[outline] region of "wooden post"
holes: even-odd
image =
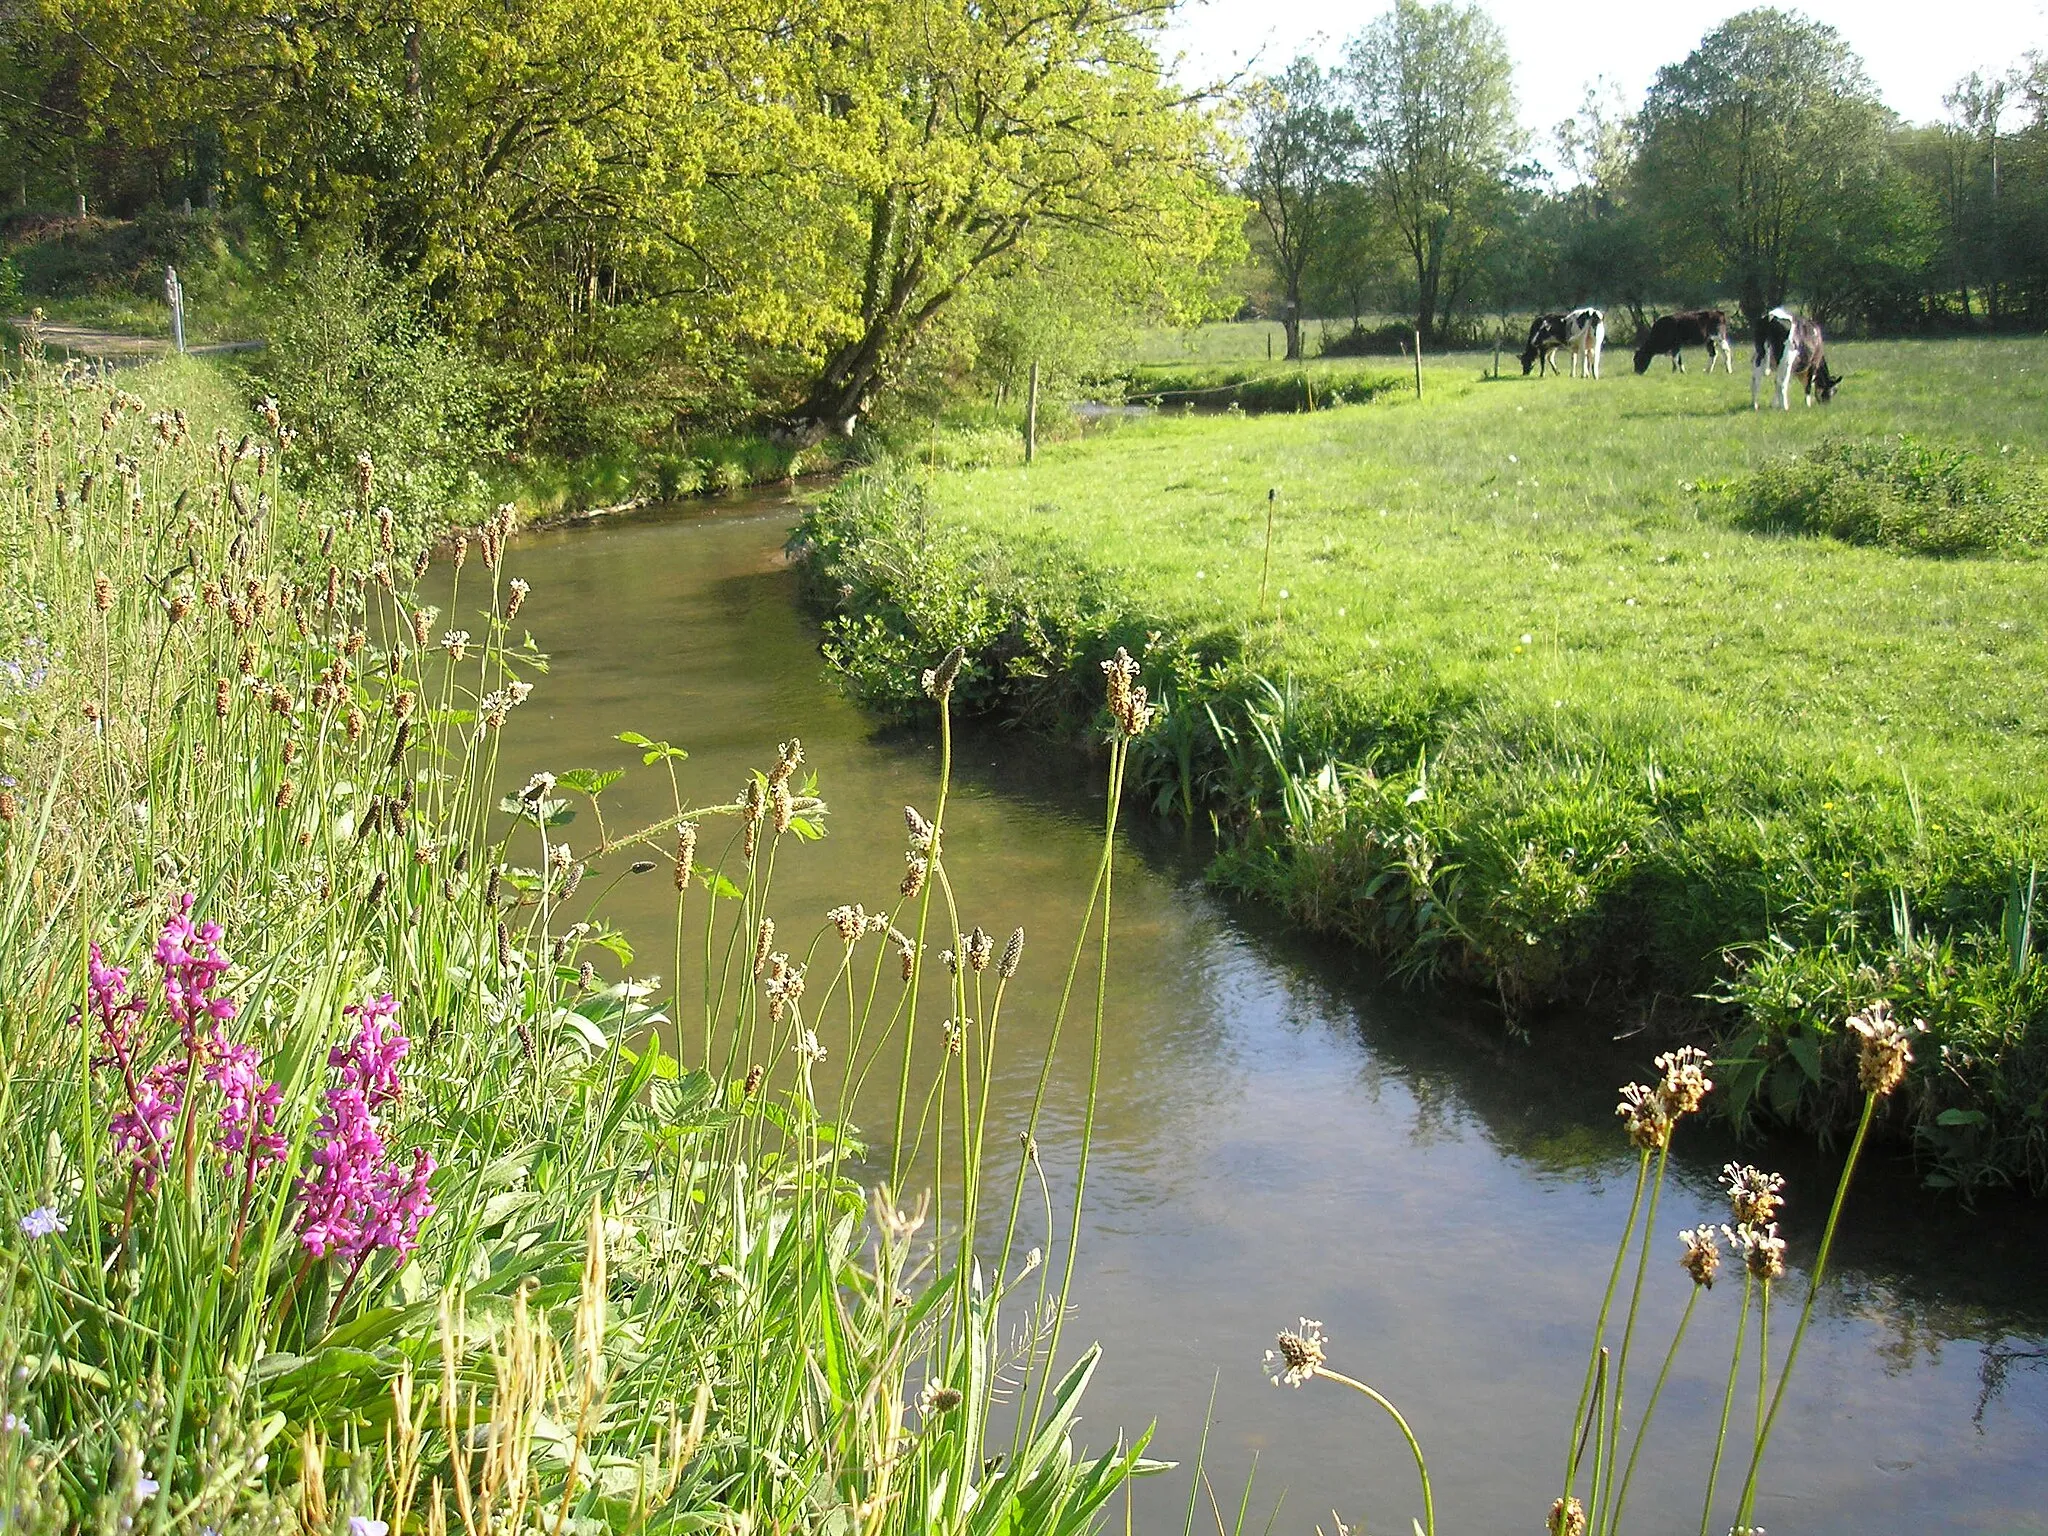
[[[1268,329],[1265,336],[1266,348],[1266,356],[1269,363],[1272,359],[1273,353],[1273,337],[1272,332]]]
[[[1261,612],[1266,600],[1270,570],[1277,488],[1269,488],[1264,551],[1259,601]]]
[[[173,344],[176,352],[182,356],[186,350],[184,328],[184,297],[182,287],[174,267],[166,266],[165,291],[170,314]]]
[[[1493,373],[1494,380],[1498,380],[1500,376],[1500,358],[1502,342],[1502,332],[1498,328],[1494,348]]]
[[[1035,460],[1037,415],[1038,411],[1040,375],[1039,363],[1035,358],[1031,363],[1029,377],[1025,445],[1026,464],[1030,464]]]
[[[1415,332],[1414,366],[1415,374],[1415,387],[1418,400],[1422,398],[1423,391],[1421,359],[1422,349],[1422,334],[1419,328]]]

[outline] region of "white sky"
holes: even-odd
[[[1516,64],[1516,87],[1524,124],[1537,135],[1539,152],[1549,151],[1551,127],[1578,107],[1585,85],[1601,74],[1621,86],[1633,111],[1660,66],[1683,58],[1716,24],[1759,0],[1481,0],[1505,33]],[[2048,50],[2048,0],[1806,0],[1786,6],[1835,27],[1861,56],[1886,102],[1911,121],[1930,121],[1943,115],[1941,97],[1970,70],[2003,70],[2030,49]],[[1167,50],[1183,52],[1182,78],[1211,78],[1244,68],[1276,70],[1304,50],[1335,63],[1344,40],[1387,7],[1387,0],[1189,0],[1168,33]]]

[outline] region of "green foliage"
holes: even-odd
[[[1362,403],[1413,384],[1381,365],[1321,364],[1308,367],[1151,366],[1133,370],[1124,387],[1127,401],[1169,409],[1188,407],[1219,409],[1234,405],[1249,412],[1299,411]]]
[[[1791,14],[1759,8],[1733,17],[1707,36],[1684,61],[1661,69],[1642,110],[1637,185],[1663,234],[1668,269],[1733,290],[1752,322],[1796,288],[1810,291],[1855,245],[1844,226],[1884,177],[1887,114],[1857,57],[1834,29]]]
[[[2048,544],[2048,487],[2033,464],[1963,446],[1934,444],[1901,434],[1885,439],[1823,443],[1807,453],[1755,473],[1736,493],[1745,523],[1759,528],[1826,535],[1854,543],[1880,545],[1918,554],[2031,553]]]
[[[849,482],[806,521],[799,538],[842,666],[865,697],[916,710],[915,658],[958,641],[980,660],[964,703],[1059,731],[1094,727],[1088,669],[1106,644],[1129,645],[1165,713],[1133,758],[1132,780],[1161,811],[1216,820],[1228,834],[1218,876],[1383,952],[1404,970],[1485,985],[1521,1028],[1569,1027],[1591,990],[1627,1017],[1722,1034],[1744,1115],[1841,1133],[1859,1104],[1841,1019],[1880,994],[1931,1025],[1921,1063],[1880,1125],[1914,1141],[1943,1181],[2048,1186],[2048,1133],[2037,1115],[2048,1029],[2032,940],[2013,893],[2048,856],[2035,807],[2048,753],[2028,726],[2042,637],[2027,616],[2044,600],[2037,561],[1914,562],[1834,540],[1770,539],[1701,515],[1700,486],[1777,473],[1788,445],[1818,447],[1846,410],[1966,445],[1965,465],[1996,462],[1997,445],[2042,446],[2039,343],[1856,346],[1835,413],[1750,414],[1725,376],[1480,384],[1466,358],[1431,367],[1422,405],[1399,390],[1362,409],[1309,416],[1158,418],[1047,450],[1032,469],[999,467],[924,480],[885,472]],[[1271,589],[1258,604],[1267,487],[1280,486]],[[1970,398],[1962,382],[1991,371],[2014,381],[2009,399]]]
[[[1356,115],[1364,142],[1368,183],[1407,260],[1417,298],[1417,327],[1427,341],[1435,339],[1440,307],[1455,297],[1460,273],[1499,226],[1490,214],[1520,144],[1513,99],[1512,63],[1503,34],[1484,10],[1450,1],[1397,0],[1394,6],[1353,38],[1347,49],[1346,72],[1356,97]]]
[[[430,326],[414,293],[382,271],[359,247],[324,250],[290,275],[279,289],[270,325],[271,345],[256,364],[257,388],[274,395],[301,435],[288,454],[306,487],[333,506],[356,502],[358,463],[364,454],[378,470],[372,488],[373,503],[392,507],[417,544],[451,522],[479,521],[488,494],[481,473],[502,440],[492,418],[493,370]]]

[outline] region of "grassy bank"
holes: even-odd
[[[1004,987],[1020,957],[983,939],[956,976],[934,962],[959,929],[944,856],[945,777],[933,785],[917,871],[881,870],[866,914],[779,911],[771,871],[818,834],[827,808],[795,742],[769,754],[736,804],[731,784],[693,785],[683,747],[631,738],[601,770],[502,761],[499,729],[547,680],[499,523],[463,533],[447,614],[420,605],[427,536],[376,510],[391,464],[368,464],[342,497],[294,477],[290,418],[247,412],[216,370],[179,362],[97,379],[31,357],[0,385],[0,919],[0,1498],[19,1528],[39,1531],[1080,1530],[1143,1464],[1128,1442],[1085,1456],[1068,1437],[1096,1352],[1064,1342],[1073,1248],[1019,1213],[1040,1120],[1006,1121],[981,1155]],[[603,904],[620,878],[673,882],[675,948],[652,963],[704,979],[664,1005]],[[842,1114],[855,1072],[895,1084],[899,1114],[872,1153]],[[673,810],[648,827],[606,812],[616,764],[670,790]],[[1062,961],[1107,975],[1105,852],[1094,924]],[[907,1042],[951,1020],[987,1022],[920,1067]],[[1080,1209],[1087,1135],[1060,1138],[1061,1196]],[[1035,1019],[1024,1038],[1088,1037],[1086,988],[1076,1018]]]
[[[863,479],[828,500],[799,534],[831,626],[831,655],[870,702],[912,708],[915,657],[957,640],[983,660],[972,702],[1042,726],[1072,729],[1091,718],[1093,663],[1108,643],[1129,643],[1168,712],[1138,769],[1160,807],[1216,818],[1238,834],[1220,872],[1315,926],[1352,934],[1417,973],[1457,975],[1495,990],[1521,1028],[1573,1028],[1584,1015],[1716,1032],[1732,1111],[1840,1131],[1857,1109],[1852,1048],[1836,1022],[1879,995],[1931,1030],[1887,1128],[1911,1135],[1938,1181],[2048,1183],[2048,985],[2035,952],[2034,873],[2045,860],[2040,787],[2048,752],[2037,680],[2048,665],[2048,573],[2029,543],[2032,474],[1997,469],[2041,452],[2048,415],[2048,343],[2004,341],[1851,345],[1842,351],[1848,381],[1832,409],[1751,414],[1746,379],[1701,375],[1481,382],[1477,356],[1434,363],[1424,395],[1305,416],[1157,420],[1048,450],[1033,468]],[[1992,554],[1931,559],[1906,538],[1813,537],[1760,515],[1797,458],[1834,438],[1879,443],[1905,430],[2019,487],[1981,520]],[[1878,509],[1845,529],[1912,522],[1911,470],[1847,505]]]

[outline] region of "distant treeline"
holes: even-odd
[[[1351,39],[1333,70],[1305,57],[1254,89],[1242,189],[1254,205],[1253,238],[1271,282],[1261,307],[1277,318],[1406,309],[1432,340],[1456,319],[1597,303],[1642,319],[1655,304],[1729,300],[1748,319],[1791,299],[1835,329],[1903,331],[2048,325],[2048,58],[2036,52],[2002,74],[1957,82],[1940,123],[1910,125],[1883,104],[1858,57],[1835,30],[1786,11],[1752,9],[1719,25],[1683,60],[1663,68],[1639,105],[1602,83],[1588,88],[1581,110],[1557,126],[1543,164],[1514,112],[1511,62],[1501,32],[1479,7],[1404,0]]]

